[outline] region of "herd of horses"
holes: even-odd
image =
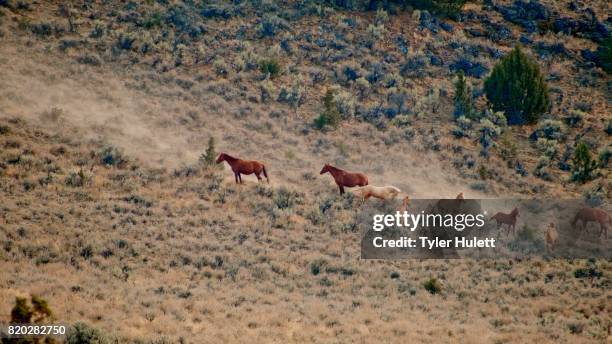
[[[399,188],[390,185],[384,186],[378,186],[370,185],[366,175],[358,172],[349,172],[326,163],[321,170],[320,174],[330,173],[339,189],[341,195],[345,193],[345,188],[358,187],[357,192],[360,196],[362,204],[371,197],[383,200],[389,200],[397,198],[402,192]],[[256,174],[258,181],[262,181],[262,174],[269,184],[269,178],[264,164],[258,161],[240,159],[222,152],[216,160],[216,164],[227,162],[233,171],[236,184],[242,184],[242,175]],[[583,231],[590,222],[599,223],[600,229],[599,236],[607,238],[607,228],[612,222],[612,218],[604,209],[585,207],[578,211],[571,223],[572,227],[576,228],[576,224],[580,222]],[[499,230],[506,224],[509,233],[516,231],[517,220],[520,212],[515,208],[509,213],[498,212],[490,218],[495,221]],[[558,234],[553,223],[550,223],[546,231],[545,237],[547,247],[554,250],[558,240]],[[406,210],[409,203],[409,197],[405,194],[401,207]],[[455,198],[459,200],[465,199],[462,192]]]

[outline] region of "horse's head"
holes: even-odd
[[[216,160],[216,162],[217,164],[222,162],[226,160],[226,156],[228,156],[224,153],[221,153]]]
[[[326,163],[320,172],[320,174],[323,174],[331,171],[330,169],[330,165]]]
[[[515,207],[512,212],[511,214],[517,217],[519,217],[519,215],[518,208]]]

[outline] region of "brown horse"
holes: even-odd
[[[597,208],[587,208],[582,209],[578,211],[573,220],[571,224],[576,229],[576,224],[579,220],[581,222],[581,226],[585,230],[589,222],[595,222],[599,223],[600,227],[600,238],[604,233],[607,240],[607,225],[612,223],[612,220],[609,214],[604,210]]]
[[[517,217],[519,217],[519,213],[517,208],[514,208],[510,214],[506,214],[501,212],[499,212],[492,217],[491,220],[496,220],[497,226],[499,230],[504,224],[508,226],[509,232],[511,229],[513,233],[515,232],[515,228],[517,221]]]
[[[333,177],[340,190],[340,194],[344,194],[344,187],[364,186],[368,185],[368,180],[367,176],[361,173],[354,173],[348,172],[330,165],[326,163],[320,172],[322,174],[329,172]]]
[[[235,179],[236,183],[242,183],[241,174],[249,175],[250,174],[255,174],[259,182],[263,179],[261,177],[262,171],[269,184],[269,179],[264,165],[258,161],[254,161],[242,160],[231,156],[225,153],[221,153],[217,159],[216,164],[224,162],[222,161],[227,161],[235,175]]]

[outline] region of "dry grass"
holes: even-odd
[[[358,233],[353,232],[356,214],[351,197],[338,197],[331,178],[317,174],[325,161],[368,173],[372,184],[394,184],[414,197],[452,197],[463,191],[466,197],[576,197],[600,182],[610,193],[609,168],[598,180],[582,185],[566,183],[568,172],[557,171],[549,182],[532,175],[538,159],[537,147],[528,140],[534,126],[509,128],[520,158],[531,175],[520,178],[495,149],[489,161],[479,157],[475,138],[452,138],[452,77],[447,68],[428,65],[420,76],[407,76],[404,85],[412,98],[410,109],[434,87],[448,92],[440,97],[437,112],[430,108],[409,115],[414,137],[408,138],[388,121],[383,130],[356,118],[346,119],[334,133],[314,130],[309,123],[322,111],[321,97],[330,86],[356,93],[356,85],[335,75],[340,63],[330,60],[337,52],[306,41],[304,33],[332,41],[338,32],[352,54],[341,63],[360,65],[389,59],[387,75],[396,74],[405,57],[396,48],[396,36],[401,34],[410,46],[409,57],[429,49],[450,62],[456,57],[448,45],[451,40],[477,45],[492,45],[487,39],[467,37],[460,29],[475,23],[456,24],[456,33],[422,31],[409,12],[390,17],[384,34],[370,50],[361,43],[374,15],[333,11],[325,18],[310,13],[291,23],[291,28],[274,38],[255,38],[258,15],[205,21],[207,33],[183,45],[181,66],[175,65],[178,52],[169,42],[179,36],[174,27],[153,26],[146,30],[129,21],[105,21],[105,15],[135,12],[99,1],[90,10],[72,6],[78,23],[76,31],[38,38],[25,23],[68,24],[57,12],[58,2],[33,3],[30,10],[9,10],[0,6],[0,107],[0,170],[0,322],[8,320],[14,296],[33,293],[47,298],[58,322],[86,321],[126,340],[165,338],[190,342],[243,342],[246,338],[259,342],[373,342],[604,342],[610,339],[610,261],[594,262],[604,277],[590,281],[573,275],[589,262],[556,260],[494,261],[360,261]],[[595,142],[606,142],[602,128],[611,108],[605,85],[610,76],[592,77],[588,88],[579,84],[584,71],[570,58],[553,58],[542,63],[545,72],[562,76],[549,82],[566,96],[554,104],[553,115],[563,117],[578,102],[588,101],[592,108],[582,127],[568,129],[567,138],[580,134]],[[210,136],[216,137],[218,150],[266,162],[272,184],[256,185],[254,176],[245,177],[246,185],[236,186],[228,169],[206,170],[196,163]],[[250,54],[268,58],[278,56],[284,71],[272,81],[273,100],[262,102],[260,71],[238,68]],[[276,101],[280,89],[292,87],[298,74],[304,79],[303,102],[298,108]],[[120,149],[128,161],[117,166],[102,165],[100,151],[109,144]],[[389,90],[377,84],[357,104],[368,108],[387,98]],[[135,47],[118,53],[111,48],[121,35],[136,36]],[[142,18],[168,8],[148,1],[136,10]],[[591,41],[569,36],[567,49],[594,47]],[[422,284],[432,277],[441,282],[442,292],[430,295]],[[268,48],[290,35],[293,54]],[[340,24],[334,33],[329,27],[347,18],[358,21],[356,30]],[[222,58],[229,73],[215,73],[212,63]],[[101,39],[89,36],[98,24],[106,30]],[[242,24],[248,27],[246,40],[235,36]],[[510,49],[513,41],[493,45],[504,52]],[[61,50],[63,40],[83,41]],[[151,53],[141,53],[144,42],[151,42]],[[493,66],[494,58],[481,56],[483,64]],[[456,165],[473,159],[474,168]],[[543,34],[538,39],[553,42],[556,38]],[[159,39],[166,28],[171,38]]]

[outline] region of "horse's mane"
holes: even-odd
[[[237,158],[236,158],[226,153],[222,153],[220,154],[224,156],[226,160],[230,160],[234,161],[239,159]]]
[[[345,172],[345,171],[341,169],[328,164],[327,165],[328,169],[338,172]]]
[[[514,215],[518,214],[518,208],[514,208],[512,212],[511,211],[510,215]]]

